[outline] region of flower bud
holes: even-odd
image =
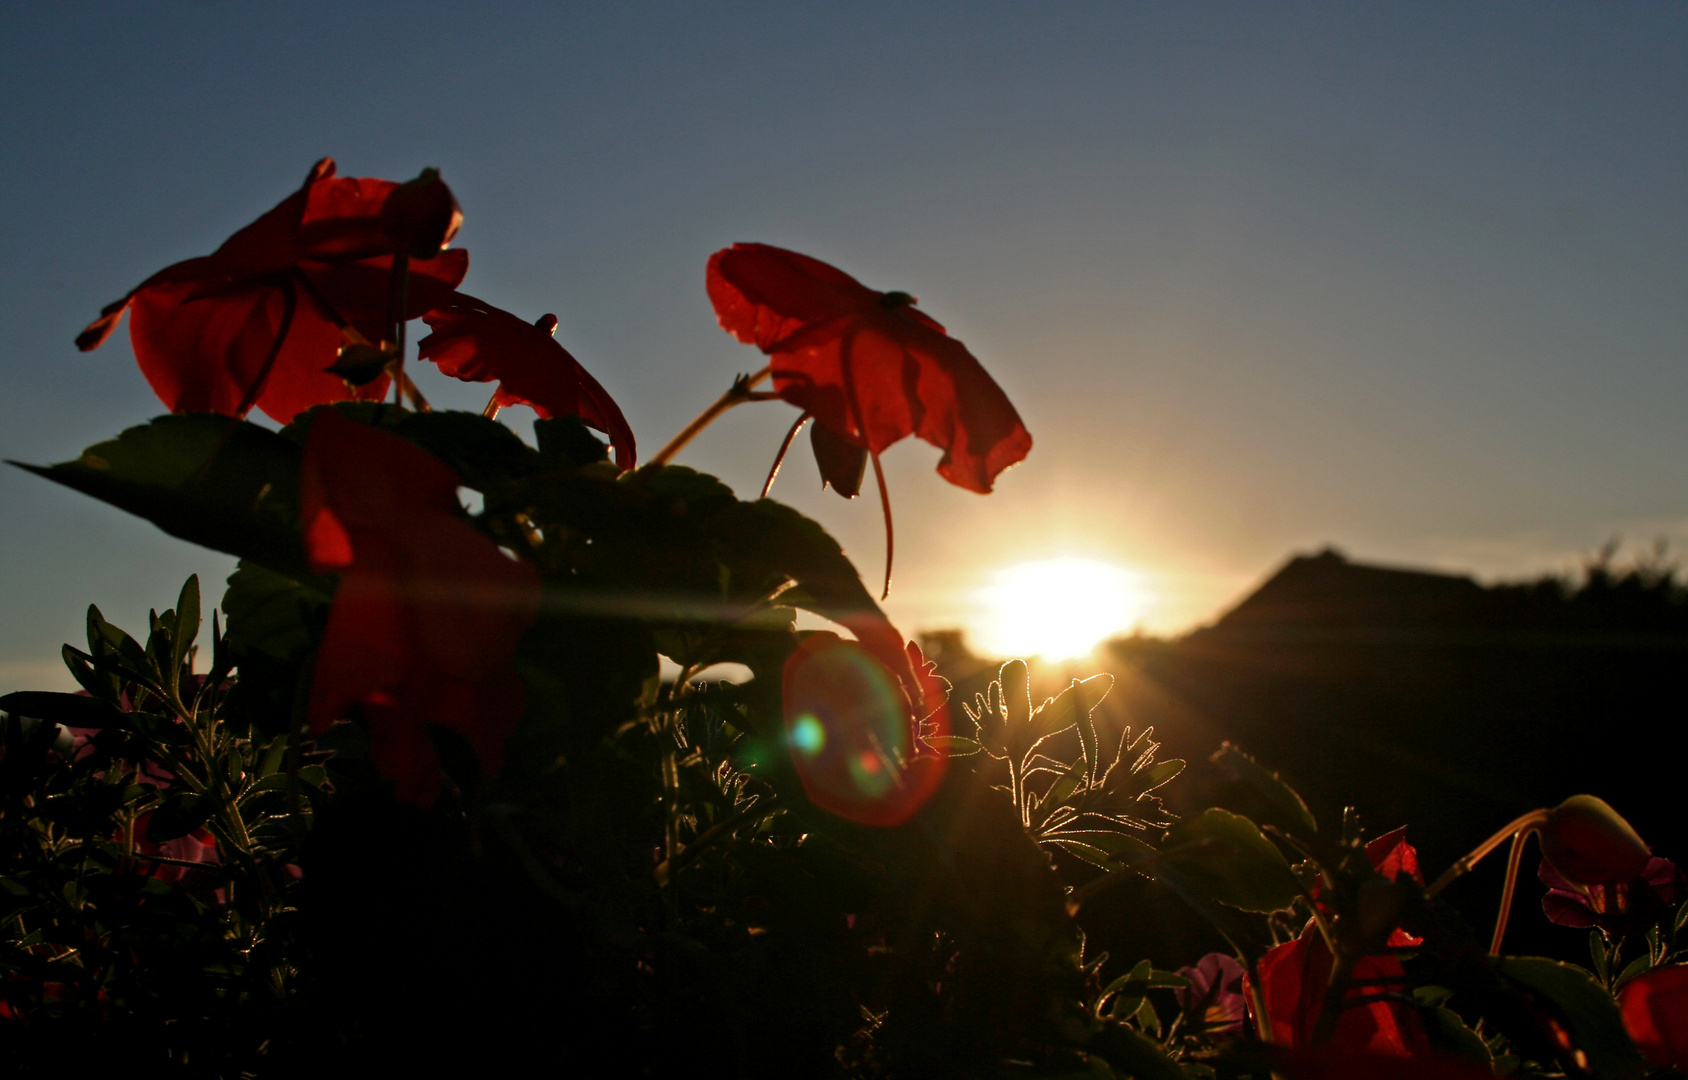
[[[395,351],[368,344],[350,344],[342,347],[335,363],[323,370],[338,376],[355,388],[367,385],[383,375],[389,362],[397,357]]]
[[[452,192],[443,182],[437,169],[427,168],[416,178],[400,185],[391,192],[382,207],[380,219],[383,232],[398,251],[417,260],[436,257],[455,235],[462,222],[462,214]]]
[[[1565,879],[1580,886],[1630,881],[1642,875],[1650,857],[1650,850],[1626,820],[1601,799],[1588,795],[1574,795],[1550,812],[1540,831],[1540,842],[1544,856]]]

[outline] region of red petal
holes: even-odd
[[[411,661],[410,622],[396,579],[373,570],[343,573],[319,651],[307,711],[311,732],[320,734],[353,707],[371,702],[377,696],[402,686]]]
[[[1321,1010],[1332,964],[1331,956],[1316,928],[1310,924],[1300,938],[1270,950],[1259,962],[1261,988],[1275,1043],[1288,1048],[1309,1048]],[[1352,1004],[1342,1010],[1328,1050],[1334,1053],[1360,1053],[1410,1057],[1428,1053],[1428,1037],[1412,1007],[1394,999],[1380,999],[1361,1006]],[[1400,961],[1391,955],[1364,957],[1354,965],[1353,980],[1371,980],[1371,985],[1350,987],[1348,1001],[1377,994],[1390,985],[1375,980],[1398,980],[1397,990],[1404,986],[1405,976]]]
[[[300,188],[258,219],[234,233],[207,260],[201,277],[217,276],[232,279],[260,276],[289,268],[305,255],[306,248],[301,232],[302,221],[313,193],[325,183],[336,183],[332,179],[335,169],[333,159],[323,158],[314,165]],[[182,279],[168,277],[178,267],[171,267],[150,279],[142,287],[164,281]]]
[[[831,265],[795,252],[766,245],[740,243],[712,254],[706,269],[706,287],[723,328],[744,342],[769,351],[785,338],[811,324],[822,322],[844,315],[858,315],[877,305],[880,295]]]
[[[388,311],[392,259],[389,255],[335,264],[307,261],[299,267],[317,293],[339,317],[353,326],[370,341],[379,341],[389,334]],[[432,259],[411,261],[406,319],[417,318],[434,308],[449,302],[468,269],[468,252],[453,248]]]
[[[422,316],[434,332],[419,343],[420,357],[433,361],[445,375],[471,382],[500,381],[497,397],[499,405],[529,404],[541,417],[574,415],[611,438],[618,467],[630,470],[637,460],[634,437],[619,407],[597,381],[554,339],[549,331],[474,298],[459,294],[451,301]]]
[[[307,717],[318,731],[360,705],[370,722],[377,760],[401,797],[426,803],[437,786],[438,764],[425,730],[434,723],[465,735],[489,773],[499,769],[503,744],[522,713],[524,696],[512,661],[519,640],[538,612],[538,581],[532,565],[511,560],[463,518],[456,496],[458,477],[438,459],[394,435],[326,411],[313,417],[301,478],[301,516],[307,527],[307,553],[318,572],[343,571],[319,655]]]
[[[1445,1056],[1416,1056],[1409,1058],[1387,1055],[1275,1049],[1272,1054],[1273,1072],[1289,1080],[1493,1080],[1493,1071],[1471,1060]]]
[[[906,304],[888,304],[887,295],[871,290],[835,268],[803,255],[764,245],[740,244],[711,256],[706,281],[723,328],[770,354],[776,391],[842,439],[875,453],[914,433],[945,452],[937,471],[952,483],[983,494],[989,492],[996,476],[1028,454],[1032,440],[1006,395],[960,342],[946,334],[941,325]]]
[[[387,199],[399,186],[396,182],[368,177],[336,177],[311,185],[299,229],[302,249],[294,262],[306,259],[331,262],[357,260],[379,255],[392,255],[395,249],[381,223],[381,211]]]
[[[144,288],[134,296],[130,330],[137,360],[154,390],[171,411],[233,414],[255,381],[280,329],[285,303],[280,289],[265,287],[246,288],[230,293],[196,298],[194,284],[175,284]],[[333,361],[341,338],[337,330],[302,302],[297,305],[286,340],[265,384],[267,389],[258,402],[266,412],[284,422],[306,406],[350,397],[342,381],[319,371]]]
[[[1626,983],[1618,995],[1625,1028],[1644,1055],[1656,1065],[1681,1068],[1688,1067],[1688,967],[1673,966],[1653,970]]]
[[[1406,874],[1420,885],[1424,884],[1415,847],[1405,841],[1406,826],[1403,826],[1375,838],[1365,846],[1368,858],[1376,872],[1392,881],[1397,881],[1402,873]]]

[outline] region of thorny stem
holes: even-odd
[[[886,533],[886,555],[884,579],[881,601],[888,598],[892,574],[894,554],[894,533],[890,501],[879,453],[875,451],[870,455],[874,470],[881,501]]]
[[[752,393],[752,388],[770,376],[772,367],[766,367],[751,375],[737,377],[727,392],[684,428],[646,464],[650,467],[659,467],[667,464],[705,428],[724,412],[737,405],[754,400],[766,400],[767,396]]]
[[[1535,831],[1549,819],[1550,811],[1541,809],[1520,816],[1500,829],[1466,855],[1450,866],[1425,892],[1426,899],[1432,898],[1459,877],[1468,872],[1480,861],[1501,844],[1516,835],[1525,831]]]
[[[805,411],[796,420],[784,438],[773,462],[761,493],[761,498],[767,498],[778,474],[788,451],[802,427],[812,418],[812,414]]]

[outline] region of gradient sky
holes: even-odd
[[[1146,626],[1172,632],[1211,617],[1294,552],[1334,543],[1354,557],[1513,577],[1568,568],[1610,538],[1688,540],[1688,4],[1647,4],[521,4],[129,2],[8,6],[0,42],[0,191],[6,246],[0,269],[0,457],[55,462],[160,412],[120,335],[97,354],[77,355],[71,338],[105,304],[166,263],[203,253],[296,188],[312,160],[332,154],[345,174],[403,179],[438,165],[464,205],[469,291],[527,317],[556,311],[562,340],[620,402],[648,453],[761,357],[718,330],[702,286],[708,253],[741,239],[780,244],[832,262],[876,288],[908,290],[976,354],[1017,404],[1037,445],[988,498],[951,488],[933,473],[938,451],[911,440],[886,457],[900,540],[891,614],[906,631],[961,622],[993,566],[1069,553],[1136,567],[1159,598]],[[57,644],[78,639],[87,602],[134,630],[196,570],[216,596],[232,562],[15,469],[0,473],[0,679],[6,690],[57,683]],[[778,402],[731,413],[680,457],[752,495],[793,412]],[[794,455],[774,493],[823,521],[876,582],[883,550],[875,501],[822,495],[807,453]],[[487,389],[425,384],[435,400],[479,409]]]

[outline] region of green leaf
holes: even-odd
[[[546,468],[577,468],[608,460],[608,447],[577,416],[542,418],[535,421],[534,430],[540,456]]]
[[[173,679],[180,674],[201,626],[200,589],[197,575],[190,575],[182,588],[170,628],[171,654],[170,672]]]
[[[120,691],[116,679],[109,674],[96,670],[83,653],[67,643],[61,646],[61,658],[75,680],[93,697],[113,703],[119,701]]]
[[[1644,1061],[1626,1032],[1617,1006],[1611,995],[1590,977],[1586,971],[1573,965],[1536,957],[1498,957],[1493,965],[1503,977],[1552,1005],[1568,1028],[1573,1046],[1587,1057],[1586,1071],[1598,1078],[1616,1078],[1630,1075],[1640,1070]]]
[[[397,434],[428,451],[457,473],[464,486],[483,491],[536,471],[542,464],[540,454],[521,440],[510,428],[478,413],[453,410],[422,412],[406,412],[394,429]]]
[[[1186,877],[1190,883],[1216,901],[1241,910],[1266,913],[1287,907],[1302,891],[1285,858],[1248,818],[1212,807],[1201,814],[1178,822],[1169,829],[1161,850],[1164,859]]]
[[[1611,975],[1610,967],[1611,961],[1608,951],[1605,936],[1599,929],[1591,929],[1589,943],[1592,969],[1600,981],[1609,984]]]
[[[1133,1028],[1115,1023],[1108,1026],[1094,1042],[1097,1055],[1103,1057],[1118,1075],[1132,1077],[1136,1080],[1188,1080],[1188,1074],[1163,1054],[1158,1044]]]
[[[1629,962],[1619,974],[1613,984],[1613,990],[1620,988],[1623,984],[1644,973],[1652,968],[1652,959],[1650,955],[1642,955],[1636,957]]]
[[[1493,1066],[1493,1056],[1488,1046],[1478,1034],[1470,1028],[1457,1013],[1443,1005],[1421,1007],[1420,1014],[1433,1048],[1441,1053],[1470,1059],[1488,1067]]]
[[[229,623],[225,638],[230,649],[238,653],[256,651],[280,659],[289,659],[306,651],[315,643],[330,596],[313,585],[305,584],[243,559],[230,577],[221,605]]]
[[[1263,820],[1282,829],[1289,834],[1304,839],[1316,838],[1318,830],[1316,821],[1301,797],[1274,772],[1269,771],[1231,743],[1226,742],[1209,759],[1226,773],[1253,791],[1264,802]]]
[[[301,449],[291,440],[245,421],[207,414],[167,415],[88,448],[79,459],[47,467],[12,462],[21,468],[94,497],[149,520],[169,534],[212,549],[255,560],[282,572],[307,574],[298,527],[298,486]]]
[[[1168,759],[1143,768],[1135,773],[1128,773],[1123,781],[1116,779],[1122,770],[1116,770],[1108,779],[1107,789],[1109,794],[1123,801],[1128,801],[1153,791],[1169,782],[1180,774],[1187,765],[1183,759]]]
[[[1041,841],[1053,844],[1086,862],[1111,872],[1123,869],[1122,865],[1113,859],[1108,852],[1094,845],[1065,834],[1056,834],[1043,837]]]
[[[68,693],[22,691],[0,696],[0,709],[13,715],[38,719],[71,727],[98,728],[121,724],[123,714],[107,701],[94,697]]]
[[[923,740],[935,749],[942,751],[953,757],[970,756],[981,752],[983,748],[977,741],[959,736],[933,736]]]
[[[1062,829],[1045,835],[1044,839],[1082,843],[1100,850],[1110,856],[1122,857],[1128,862],[1155,855],[1155,850],[1141,839],[1121,831],[1094,829],[1081,830],[1075,829]]]

